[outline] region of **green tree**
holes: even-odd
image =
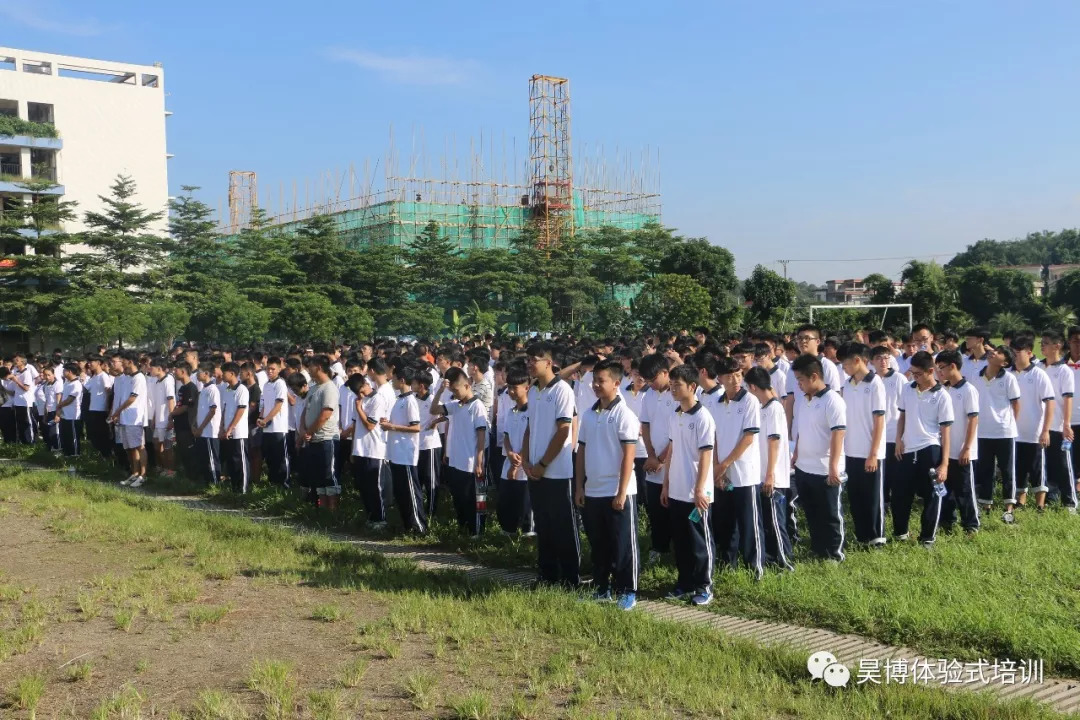
[[[279,231],[267,229],[265,212],[261,209],[256,209],[247,228],[241,230],[238,236],[229,241],[232,246],[230,252],[233,262],[227,266],[227,281],[250,299],[267,308],[279,309],[290,292],[304,289],[305,278],[293,259],[291,244],[288,236]]]
[[[122,347],[124,342],[134,342],[143,338],[149,325],[149,318],[144,304],[123,290],[103,289],[88,295],[75,295],[65,300],[61,305],[53,327],[58,334],[72,344],[82,347],[100,344],[111,345],[115,340]]]
[[[427,223],[421,233],[408,244],[405,258],[407,262],[416,272],[415,296],[417,300],[438,306],[445,306],[453,301],[459,275],[460,253],[456,244],[441,234],[438,223],[433,220]]]
[[[637,255],[637,251],[633,244],[631,233],[623,229],[607,226],[583,234],[583,240],[592,266],[591,274],[608,288],[609,299],[616,300],[617,288],[635,285],[643,280],[646,266]]]
[[[486,333],[495,333],[498,329],[498,314],[493,311],[483,310],[474,299],[464,317],[465,323],[463,331],[470,334],[482,335]]]
[[[1074,270],[1069,272],[1062,277],[1055,283],[1050,296],[1050,300],[1051,304],[1059,306],[1068,306],[1074,309],[1080,308],[1080,270]]]
[[[135,201],[137,186],[130,177],[119,175],[111,188],[110,196],[98,196],[105,209],[101,212],[86,212],[83,223],[90,228],[81,234],[80,241],[95,252],[72,255],[69,259],[73,266],[73,276],[82,290],[92,290],[99,288],[129,290],[144,293],[162,286],[164,261],[171,244],[168,240],[154,234],[150,228],[164,217],[164,211],[149,211]]]
[[[381,335],[398,336],[437,337],[446,326],[443,309],[428,304],[418,303],[407,303],[397,308],[391,308],[377,312],[376,317],[376,328]]]
[[[1077,316],[1074,310],[1068,306],[1057,306],[1055,307],[1047,307],[1044,312],[1042,328],[1052,328],[1066,333],[1067,328],[1077,323]]]
[[[524,298],[518,306],[518,313],[519,331],[549,332],[552,328],[552,311],[546,299],[542,297],[533,295]]]
[[[185,305],[174,301],[158,299],[145,306],[148,323],[145,338],[154,343],[165,353],[171,348],[177,338],[183,335],[187,329],[191,318],[191,314]]]
[[[303,277],[304,290],[323,295],[335,304],[343,304],[354,301],[354,295],[346,277],[346,271],[355,267],[355,251],[348,250],[337,230],[334,220],[328,215],[317,215],[310,218],[290,237],[293,260]]]
[[[937,328],[951,306],[955,305],[955,293],[950,286],[943,268],[936,263],[912,260],[905,267],[902,273],[903,289],[897,298],[899,302],[912,304],[913,318],[916,323],[923,322]]]
[[[637,314],[646,329],[663,329],[668,330],[689,329],[695,326],[708,324],[710,314],[710,293],[696,280],[685,275],[662,274],[646,281],[635,303]]]
[[[707,292],[710,297],[710,316],[705,324],[730,329],[736,327],[741,308],[738,298],[739,282],[735,274],[734,257],[727,249],[713,245],[703,238],[696,238],[674,245],[659,264],[663,273],[685,275],[697,281]]]
[[[756,265],[750,277],[743,283],[743,294],[747,301],[751,303],[751,312],[754,319],[761,325],[767,325],[779,313],[785,309],[791,307],[795,299],[795,289],[793,283],[761,265]]]
[[[248,345],[263,341],[268,334],[273,314],[272,310],[248,299],[234,289],[229,288],[217,295],[203,299],[194,308],[192,315],[192,323],[193,339],[209,342],[229,343],[239,345]]]
[[[1026,328],[1028,324],[1027,319],[1021,314],[1009,311],[1004,311],[994,316],[990,321],[990,326],[993,333],[999,337],[1009,332],[1014,332]]]
[[[361,341],[374,337],[375,323],[373,316],[367,309],[353,305],[349,305],[339,309],[337,315],[337,337],[342,340]]]
[[[409,293],[413,287],[414,272],[403,260],[401,249],[392,245],[377,245],[357,251],[350,251],[339,260],[345,272],[346,279],[353,291],[355,303],[376,311],[402,307],[410,301]]]
[[[230,260],[229,254],[230,246],[220,241],[211,208],[192,196],[198,187],[184,185],[181,196],[170,201],[171,215],[169,221],[169,230],[173,240],[172,250],[168,259],[168,278],[169,290],[177,297],[188,302],[220,291],[225,284]]]
[[[868,275],[863,279],[863,283],[869,295],[869,304],[889,304],[895,302],[896,292],[891,279],[880,273],[873,273]]]
[[[996,268],[983,264],[952,269],[948,274],[950,285],[954,288],[958,306],[973,317],[980,324],[985,324],[994,315],[1015,308],[1021,303],[1034,298],[1034,288],[1032,276],[1022,271]]]
[[[30,201],[13,203],[0,217],[0,249],[6,262],[0,267],[0,320],[12,331],[37,335],[39,346],[43,347],[45,330],[56,315],[60,305],[69,293],[69,282],[64,270],[61,249],[71,239],[62,229],[62,224],[74,220],[76,203],[57,199],[47,193],[56,185],[46,179],[34,179],[18,183],[18,187],[30,196]]]
[[[326,296],[316,292],[300,292],[292,295],[285,300],[274,324],[275,330],[283,335],[286,339],[299,343],[311,341],[329,341],[338,335],[337,321],[339,316],[334,306]]]

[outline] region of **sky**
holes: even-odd
[[[128,62],[165,64],[171,192],[186,184],[200,186],[199,197],[216,208],[225,196],[229,169],[255,170],[261,189],[276,188],[370,161],[386,156],[391,126],[404,164],[422,135],[431,173],[440,174],[442,147],[452,139],[467,158],[467,138],[481,136],[524,152],[528,142],[528,79],[534,72],[571,78],[574,148],[658,152],[664,224],[732,250],[741,278],[761,264],[781,272],[776,260],[787,259],[790,278],[815,282],[882,272],[896,278],[908,258],[946,260],[981,238],[1009,239],[1078,225],[1080,190],[1073,171],[1078,152],[1080,3],[1050,0],[1034,4],[991,0],[777,0],[773,2],[615,2],[550,0],[544,3],[470,2],[246,2],[147,3],[126,1],[0,0],[0,45]]]

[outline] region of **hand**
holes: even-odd
[[[427,430],[434,430],[439,423],[441,421],[437,419],[429,423],[427,427]]]
[[[583,486],[575,489],[574,498],[575,505],[580,508],[583,508],[585,504],[585,495]]]
[[[174,429],[174,423],[172,419],[170,418],[169,422],[167,423],[166,430],[169,431],[173,431]]]
[[[660,463],[658,459],[654,457],[650,457],[646,459],[644,464],[644,468],[647,473],[652,474],[656,473],[660,468]]]
[[[485,470],[484,467],[484,463],[481,461],[476,461],[474,469],[474,474],[478,480],[483,478]]]
[[[703,514],[707,511],[710,503],[710,497],[702,490],[695,489],[694,498],[694,503],[698,510]]]
[[[611,506],[615,510],[621,512],[625,507],[626,502],[627,498],[626,494],[619,494],[613,498]]]
[[[726,459],[716,464],[715,469],[715,474],[722,478],[725,478],[732,464]]]
[[[1050,442],[1050,438],[1049,429],[1045,429],[1041,434],[1039,440],[1040,445],[1044,448],[1048,447]]]
[[[305,433],[302,437],[305,444],[311,441],[312,437],[313,436],[309,433]]]
[[[510,461],[512,466],[521,466],[522,460],[520,453],[513,452],[509,452],[506,456]]]
[[[1066,424],[1063,427],[1063,439],[1072,442],[1074,439],[1074,433],[1070,425]]]
[[[396,428],[390,423],[388,419],[384,418],[379,421],[379,427],[385,431],[390,431]]]
[[[878,466],[878,459],[875,457],[868,457],[865,461],[864,466],[864,470],[869,473],[876,473]]]
[[[256,425],[260,428],[264,428],[266,427],[266,423],[264,419],[263,418],[259,418],[256,423]]]
[[[762,484],[762,492],[768,497],[772,497],[774,490],[774,473],[768,472],[766,475]]]
[[[902,459],[904,454],[904,445],[902,440],[898,438],[895,444],[895,450],[894,455],[897,460]]]
[[[830,470],[827,478],[827,485],[835,487],[841,485],[841,480],[838,472]]]
[[[231,439],[233,435],[234,431],[234,429],[227,429],[224,433],[225,440],[226,439]]]
[[[665,482],[662,488],[660,499],[660,503],[665,508],[669,506],[669,496],[667,483]]]
[[[531,464],[527,464],[523,466],[527,477],[532,480],[541,480],[543,477],[543,468],[541,468],[536,465]]]
[[[970,449],[965,446],[960,452],[958,460],[961,465],[966,466],[970,464]]]
[[[946,460],[939,465],[937,469],[937,483],[943,483],[947,480],[948,468],[948,461]]]

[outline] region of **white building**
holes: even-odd
[[[84,230],[83,213],[102,210],[98,195],[109,196],[109,188],[118,174],[130,176],[137,185],[136,201],[151,211],[167,211],[168,194],[164,73],[161,65],[136,65],[0,47],[0,117],[0,139],[0,213],[25,192],[15,184],[19,178],[48,177],[58,185],[51,193],[76,202],[78,219],[62,228],[69,233]],[[164,235],[168,226],[164,216],[154,231]],[[49,137],[51,124],[57,137]]]

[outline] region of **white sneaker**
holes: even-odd
[[[141,487],[146,481],[146,479],[144,476],[140,476],[130,483],[130,487],[135,488]]]
[[[139,476],[136,474],[132,474],[125,480],[120,482],[120,485],[127,486],[134,482]]]

